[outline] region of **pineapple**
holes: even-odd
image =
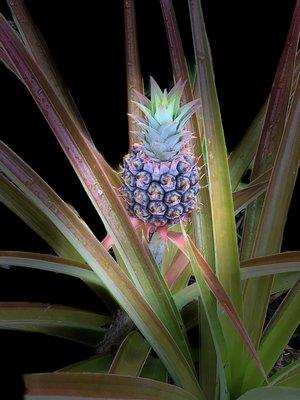
[[[144,119],[133,115],[129,115],[141,129],[137,134],[141,142],[132,146],[131,152],[124,157],[123,168],[121,175],[123,184],[121,190],[126,202],[129,213],[154,228],[176,224],[181,220],[186,223],[189,219],[189,215],[196,206],[199,189],[199,169],[189,149],[188,143],[191,138],[192,134],[183,127],[199,106],[199,99],[180,107],[180,99],[185,85],[180,81],[176,83],[169,93],[165,90],[162,92],[155,80],[150,77],[151,91],[151,100],[136,91],[139,102],[135,102],[142,111],[145,117]]]

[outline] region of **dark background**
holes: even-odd
[[[27,4],[36,23],[39,27],[100,151],[113,166],[118,166],[127,150],[126,86],[123,21],[123,0],[102,1],[30,0]],[[266,0],[254,0],[250,2],[203,0],[204,13],[214,61],[216,79],[228,150],[231,151],[238,142],[268,95],[287,32],[295,0],[270,1]],[[99,237],[103,237],[103,228],[89,201],[50,130],[26,90],[10,72],[0,65],[1,139],[22,157],[68,202],[74,206]],[[86,347],[45,336],[2,331],[0,335],[1,364],[3,371],[1,378],[1,389],[10,388],[6,399],[21,398],[22,388],[21,373],[50,371],[89,356],[93,353]],[[75,279],[44,272],[37,272],[16,268],[8,270],[0,270],[0,301],[31,301],[63,304],[99,310],[102,306],[84,285]],[[159,1],[136,0],[136,4],[142,72],[145,79],[152,75],[161,86],[169,87],[172,77],[171,67]],[[23,223],[0,203],[0,249],[51,252],[48,246]],[[193,52],[189,25],[187,1],[175,0],[174,4],[187,58],[191,61]],[[299,248],[298,235],[292,235],[296,224],[296,196],[294,196],[286,228],[283,250],[294,250]],[[0,0],[0,11],[10,18],[5,1]]]

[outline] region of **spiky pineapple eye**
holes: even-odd
[[[174,191],[172,192],[170,192],[165,195],[165,202],[168,206],[172,206],[180,203],[181,197],[181,196],[178,192]]]
[[[159,201],[150,201],[148,208],[152,215],[164,215],[166,211],[167,208],[165,204]]]
[[[169,208],[166,214],[167,217],[171,219],[174,219],[180,216],[184,211],[184,209],[182,205],[179,204],[175,206]]]
[[[143,166],[143,164],[141,160],[137,157],[133,158],[128,162],[128,167],[131,173],[135,175],[140,171],[142,170]]]
[[[148,193],[151,200],[162,200],[164,196],[164,191],[160,184],[156,182],[152,182],[149,187],[148,189]]]
[[[176,179],[173,175],[167,174],[163,174],[160,179],[160,181],[164,190],[167,191],[171,191],[175,189],[176,185]]]
[[[199,182],[199,168],[196,166],[194,166],[191,172],[190,177],[191,184],[194,185]]]
[[[182,198],[183,202],[189,202],[195,199],[195,193],[193,189],[194,188],[190,188],[189,190],[182,195]]]
[[[149,198],[147,194],[144,190],[137,188],[134,192],[134,198],[136,202],[144,206],[148,206],[147,205],[149,201]]]
[[[122,177],[124,182],[129,189],[134,190],[135,186],[135,179],[133,175],[128,171],[127,171],[123,173]]]
[[[148,223],[156,227],[158,227],[166,225],[168,223],[168,219],[166,217],[162,216],[153,216],[149,218]]]
[[[179,176],[177,180],[176,189],[177,190],[181,192],[184,192],[190,188],[190,182],[189,178],[183,176]]]
[[[150,173],[145,171],[140,171],[136,176],[136,186],[140,188],[145,190],[148,188],[151,181],[151,177]]]
[[[183,174],[188,172],[190,170],[191,166],[188,162],[183,161],[179,161],[177,165],[177,169],[179,173]]]
[[[149,218],[150,214],[147,209],[139,204],[135,204],[133,208],[134,215],[138,218],[145,221]]]
[[[195,200],[193,200],[191,201],[185,205],[184,210],[186,213],[190,213],[191,211],[195,209],[196,205],[196,204]]]
[[[129,204],[133,205],[134,203],[134,199],[133,192],[129,190],[126,186],[123,186],[121,189],[121,193],[124,198],[128,204]]]
[[[199,192],[200,188],[200,187],[198,183],[194,185],[190,188],[193,190],[193,191],[196,196]]]

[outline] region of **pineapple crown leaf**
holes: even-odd
[[[180,107],[180,101],[184,90],[185,82],[179,80],[169,92],[165,89],[162,91],[154,79],[150,76],[150,100],[139,92],[134,91],[138,101],[132,101],[144,114],[144,118],[129,114],[129,115],[140,128],[141,130],[140,134],[138,135],[145,147],[145,150],[148,155],[159,160],[168,160],[180,153],[181,150],[191,137],[184,128],[185,125],[190,117],[199,107],[200,103],[199,99],[194,100]]]

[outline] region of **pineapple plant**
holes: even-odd
[[[58,74],[48,49],[22,0],[8,1],[15,25],[11,24],[0,13],[0,59],[31,94],[69,160],[107,232],[105,237],[96,236],[74,208],[62,199],[28,164],[0,140],[0,200],[51,246],[55,255],[13,251],[0,251],[0,265],[21,267],[53,272],[81,279],[107,306],[107,310],[90,310],[30,302],[1,302],[0,307],[0,327],[54,336],[89,346],[93,356],[50,372],[32,373],[24,375],[26,400],[85,399],[264,400],[297,400],[300,395],[300,361],[291,359],[282,366],[283,354],[299,323],[300,294],[299,289],[300,251],[283,252],[281,243],[299,164],[300,89],[299,68],[300,0],[296,1],[294,14],[269,97],[237,147],[228,156],[214,77],[212,59],[200,0],[187,0],[195,58],[195,79],[190,79],[172,0],[160,0],[173,68],[174,86],[168,93],[151,78],[150,100],[143,95],[144,88],[139,63],[134,0],[124,0],[130,149],[124,160],[121,172],[112,168],[97,149],[74,102]],[[284,299],[269,322],[267,315],[268,306],[273,297]],[[202,188],[199,159],[206,161]],[[243,178],[246,173],[251,177],[247,182]],[[145,235],[149,228],[153,235]]]
[[[141,129],[138,135],[142,144],[134,144],[131,152],[124,157],[123,171],[121,175],[123,183],[121,190],[126,200],[129,213],[142,221],[155,228],[175,224],[182,220],[187,222],[190,214],[197,204],[197,195],[199,191],[199,169],[189,148],[191,133],[183,128],[199,105],[199,101],[195,100],[181,107],[180,102],[181,95],[184,89],[184,85],[178,82],[169,93],[161,91],[155,80],[151,77],[151,101],[139,93],[138,97],[141,103],[136,103],[145,115],[145,119],[133,115],[129,115]]]

